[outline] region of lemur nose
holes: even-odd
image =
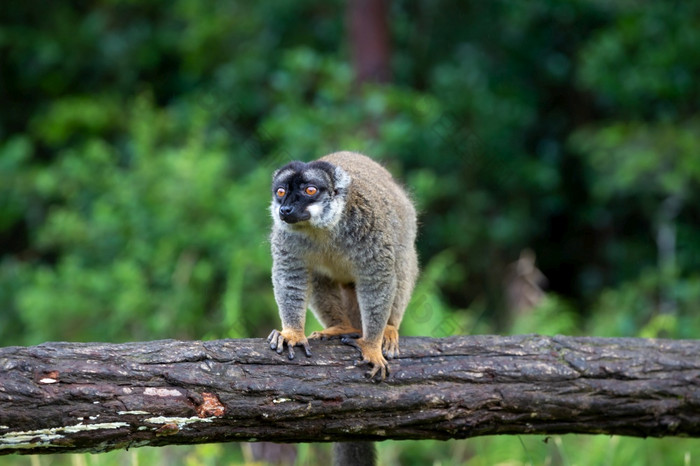
[[[289,215],[293,212],[294,208],[293,206],[285,205],[283,206],[281,206],[279,210],[280,214],[285,216]]]

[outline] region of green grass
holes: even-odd
[[[489,436],[465,440],[437,441],[387,441],[379,444],[378,456],[380,466],[403,466],[420,465],[443,466],[518,466],[533,465],[562,466],[688,466],[700,464],[700,440],[683,438],[647,439],[613,436],[566,435],[562,436]],[[0,458],[0,464],[10,466],[178,466],[263,465],[267,463],[255,462],[248,444],[206,444],[194,446],[174,446],[158,448],[144,448],[98,454],[83,454],[12,456]],[[296,466],[310,466],[329,463],[330,444],[300,444],[298,448]]]

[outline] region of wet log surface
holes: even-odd
[[[353,366],[359,353],[337,341],[311,343],[313,356],[307,359],[300,350],[292,361],[271,351],[263,339],[204,341],[160,341],[120,344],[84,343],[48,343],[37,346],[0,348],[0,454],[99,451],[138,446],[243,441],[309,442],[369,439],[451,439],[496,434],[537,434],[594,433],[639,436],[700,436],[700,340],[660,340],[523,335],[510,337],[468,336],[445,338],[402,338],[400,359],[390,361],[391,375],[384,383],[371,383],[364,377],[365,369]]]

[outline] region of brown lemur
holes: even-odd
[[[325,339],[340,337],[342,342],[361,350],[362,359],[358,364],[370,364],[369,378],[383,380],[388,374],[387,360],[399,355],[398,329],[418,275],[418,265],[415,243],[417,228],[416,210],[408,196],[386,169],[366,156],[351,152],[336,152],[309,163],[294,161],[276,171],[273,176],[271,213],[274,221],[271,237],[273,263],[272,276],[274,292],[282,323],[282,331],[273,330],[268,339],[271,348],[281,354],[286,344],[290,360],[294,357],[294,346],[302,346],[307,356],[311,355],[305,332],[305,313],[308,305],[326,330],[311,333],[309,339]]]

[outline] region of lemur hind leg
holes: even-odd
[[[313,332],[308,338],[313,339],[327,339],[347,337],[352,338],[359,338],[362,334],[359,316],[359,309],[355,295],[354,288],[350,285],[342,285],[328,277],[318,274],[312,274],[312,288],[310,300],[310,306],[313,313],[324,326],[325,330]]]

